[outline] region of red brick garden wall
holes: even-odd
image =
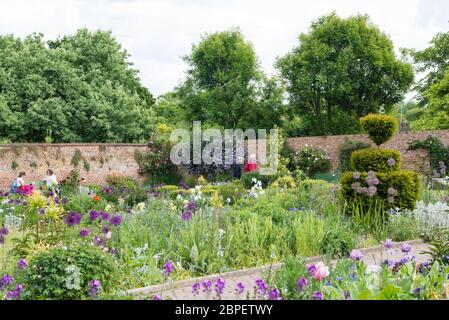
[[[81,178],[84,178],[83,183],[87,184],[94,183],[103,184],[106,176],[113,174],[119,174],[131,176],[140,179],[138,172],[138,166],[134,159],[134,154],[135,150],[143,150],[147,149],[147,145],[127,144],[13,144],[9,145],[0,145],[0,190],[7,189],[11,181],[17,177],[20,171],[26,171],[25,182],[38,182],[45,176],[48,168],[52,169],[60,181],[66,178],[75,167],[73,163],[76,158],[79,158],[78,167]],[[80,157],[74,157],[76,152]]]
[[[399,133],[381,147],[395,149],[401,151],[402,157],[402,168],[415,170],[426,173],[429,171],[429,164],[426,158],[427,152],[424,150],[418,150],[414,151],[408,150],[408,142],[414,140],[424,140],[430,135],[437,137],[441,140],[444,145],[449,145],[449,130],[437,130],[433,131],[429,131],[402,133]],[[306,146],[305,145],[318,147],[326,150],[331,159],[332,169],[334,172],[338,166],[338,147],[347,140],[370,142],[369,138],[366,135],[358,134],[356,135],[328,136],[304,137],[290,138],[287,142],[294,151],[297,151]]]

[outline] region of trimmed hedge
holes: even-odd
[[[339,146],[338,152],[339,162],[338,168],[339,172],[343,172],[350,171],[352,170],[351,161],[351,156],[353,152],[358,150],[365,149],[371,147],[371,145],[372,144],[361,141],[347,140]]]
[[[377,192],[372,198],[382,199],[387,209],[388,208],[396,208],[413,210],[419,197],[420,191],[420,181],[419,176],[415,171],[401,170],[388,173],[377,173],[376,176],[380,183],[377,186]],[[356,180],[353,177],[353,172],[345,172],[341,178],[341,193],[347,203],[351,206],[356,199],[364,198],[368,198],[368,195],[357,193],[352,187],[353,183],[359,182],[361,187],[367,187],[368,185],[365,180],[367,177],[367,172],[360,172],[360,178]],[[389,197],[388,190],[390,187],[395,189],[397,193],[392,203],[387,202],[387,198]]]
[[[380,145],[391,139],[397,129],[398,126],[396,118],[391,116],[374,114],[369,114],[361,118],[360,119],[360,125],[362,129],[366,132],[374,143],[379,146]]]
[[[366,171],[383,172],[389,172],[396,171],[400,169],[400,165],[401,157],[400,152],[396,150],[386,149],[369,148],[355,151],[352,153],[351,160],[353,170],[362,172]],[[388,161],[389,159],[394,159],[394,164],[389,166]]]

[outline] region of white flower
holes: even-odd
[[[138,211],[143,211],[145,208],[145,203],[141,202],[142,203],[138,203],[136,207]]]

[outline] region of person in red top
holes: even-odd
[[[246,161],[244,168],[244,172],[253,172],[257,170],[256,156],[253,154],[251,154],[249,158],[250,159]]]

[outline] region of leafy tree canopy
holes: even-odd
[[[277,66],[286,82],[293,114],[300,117],[303,127],[301,133],[310,135],[341,134],[358,132],[357,118],[366,114],[378,112],[383,109],[388,112],[393,105],[401,101],[413,81],[413,70],[411,65],[395,57],[392,41],[374,25],[369,20],[368,16],[360,15],[344,19],[334,13],[322,17],[312,23],[310,31],[299,36],[299,45],[286,55],[278,59]],[[299,123],[297,117],[295,122]]]
[[[42,34],[33,34],[22,40],[11,35],[0,36],[0,139],[16,142],[42,142],[50,133],[55,142],[134,142],[146,140],[153,127],[153,108],[154,100],[151,94],[140,82],[137,71],[133,69],[127,53],[109,32],[82,29],[72,35],[45,42]]]

